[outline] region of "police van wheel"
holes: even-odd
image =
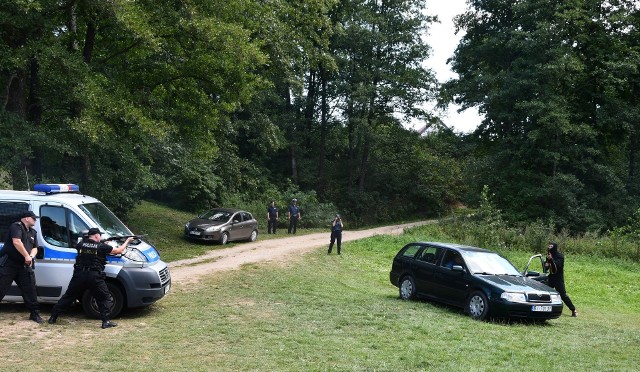
[[[111,296],[112,300],[112,305],[110,315],[111,319],[117,317],[122,310],[124,306],[124,298],[122,290],[115,284],[107,282],[107,286]],[[86,291],[82,297],[82,306],[85,313],[88,317],[95,318],[100,318],[100,311],[96,300],[93,296],[90,291]]]

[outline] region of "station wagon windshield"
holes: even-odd
[[[120,236],[133,235],[131,231],[106,207],[101,203],[90,203],[79,205],[79,208],[83,210],[90,219],[103,229],[102,230],[111,236]]]
[[[211,210],[206,212],[199,216],[199,218],[203,219],[207,219],[215,221],[224,222],[228,221],[232,215],[232,213],[219,210]]]
[[[521,276],[518,270],[507,260],[496,253],[484,252],[478,252],[466,251],[464,253],[464,257],[469,269],[473,273],[481,273],[493,275],[510,275]]]

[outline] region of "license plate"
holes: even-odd
[[[172,284],[167,284],[169,285],[165,286],[164,290],[164,294],[167,294],[169,292],[171,285]]]
[[[547,306],[533,305],[532,307],[532,311],[537,312],[550,312],[552,311],[552,307],[551,306]]]
[[[201,235],[201,232],[197,231],[190,231],[190,234],[193,235],[197,235],[197,236]]]

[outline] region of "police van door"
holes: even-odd
[[[76,213],[61,205],[42,205],[39,212],[40,218],[38,219],[40,244],[44,247],[43,257],[37,261],[35,271],[39,298],[50,301],[59,298],[65,293],[73,273],[73,267],[77,253],[75,246],[83,231],[88,230],[88,226]]]

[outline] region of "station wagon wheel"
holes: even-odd
[[[258,232],[257,230],[253,230],[251,233],[249,240],[249,241],[253,242],[257,240]]]
[[[229,236],[228,232],[223,232],[220,237],[219,242],[219,244],[223,245],[227,243],[229,238]]]
[[[467,311],[472,318],[478,320],[484,320],[487,316],[489,312],[489,304],[486,296],[483,292],[479,291],[475,291],[468,297],[467,307]]]
[[[107,286],[112,302],[109,316],[112,318],[118,317],[124,306],[124,298],[123,293],[119,286],[110,282],[106,282]],[[91,292],[87,290],[83,295],[81,300],[83,309],[87,316],[93,318],[100,318],[101,316],[98,304]]]
[[[399,291],[400,298],[404,300],[413,300],[416,296],[416,292],[415,281],[413,277],[409,275],[402,277],[400,282]]]

